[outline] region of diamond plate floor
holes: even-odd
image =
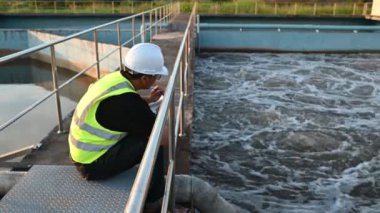
[[[45,166],[38,165],[31,168],[25,177],[10,190],[3,198],[0,202],[0,212],[39,212],[89,212],[93,213],[98,212],[123,212],[137,171],[137,169],[132,169],[110,179],[103,181],[86,181],[80,177],[74,166]]]

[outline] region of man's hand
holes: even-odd
[[[160,88],[160,87],[156,85],[156,86],[153,87],[151,91],[150,96],[146,98],[146,101],[149,103],[156,102],[163,94],[164,96],[164,90]]]

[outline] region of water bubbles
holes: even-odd
[[[279,142],[281,145],[286,147],[286,148],[300,152],[315,152],[330,151],[338,148],[339,146],[339,142],[337,141],[332,137],[328,135],[322,133],[316,132],[291,132],[287,137],[280,141]]]
[[[195,76],[195,111],[192,147],[195,157],[191,171],[222,189],[223,196],[246,209],[267,212],[374,212],[378,209],[380,201],[380,165],[378,157],[380,150],[380,67],[380,58],[378,54],[294,54],[254,53],[250,54],[236,53],[214,53],[198,58]]]
[[[370,85],[361,85],[363,86],[358,86],[351,90],[350,92],[354,95],[356,95],[362,97],[368,96],[372,96],[373,93],[375,89],[374,86]]]

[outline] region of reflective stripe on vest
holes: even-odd
[[[120,89],[127,88],[133,90],[134,90],[129,83],[125,82],[123,82],[109,88],[105,91],[96,97],[87,105],[83,111],[79,120],[77,120],[78,122],[76,123],[82,125],[80,124],[84,123],[85,117],[90,109],[97,100],[99,98],[109,93]],[[74,113],[77,114],[77,112]]]
[[[95,117],[97,108],[102,100],[111,96],[128,92],[136,93],[136,92],[132,84],[119,73],[111,73],[107,80],[104,81],[97,85],[93,85],[94,89],[84,96],[78,104],[77,108],[74,113],[71,125],[70,136],[69,134],[70,153],[74,161],[81,163],[87,164],[92,162],[101,156],[127,134],[126,132],[116,131],[104,127],[98,123]]]
[[[69,140],[71,144],[80,149],[87,151],[100,151],[107,150],[113,146],[113,144],[109,145],[101,145],[91,144],[84,142],[79,141],[75,139],[71,134],[70,136],[70,140]]]
[[[88,112],[93,105],[96,101],[99,98],[109,93],[120,89],[127,88],[133,90],[134,90],[129,83],[125,82],[123,82],[109,88],[105,91],[93,99],[85,108],[81,114],[81,118],[78,118],[77,111],[75,111],[73,118],[75,123],[79,126],[80,129],[88,132],[92,134],[105,140],[119,140],[125,136],[126,136],[126,133],[119,134],[119,135],[107,132],[100,129],[94,128],[89,125],[85,123],[85,118]]]
[[[96,136],[105,140],[119,140],[127,135],[126,133],[119,134],[119,135],[104,131],[100,129],[95,128],[85,123],[84,122],[83,120],[79,120],[79,118],[75,114],[73,117],[75,123],[79,124],[80,122],[79,128],[82,130],[84,130]]]

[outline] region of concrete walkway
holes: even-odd
[[[36,149],[22,159],[22,164],[27,165],[70,165],[69,153],[67,141],[68,133],[57,134],[57,126],[42,142],[43,145],[37,150]],[[189,16],[188,14],[181,14],[175,18],[173,22],[169,25],[169,29],[162,32],[154,37],[153,42],[161,47],[165,58],[165,64],[170,71],[172,71],[181,41],[183,37],[184,30],[186,27]],[[189,147],[188,138],[186,141],[185,146],[179,145],[179,152],[181,153],[176,155],[185,157],[184,159],[178,158],[179,164],[177,164],[180,169],[181,173],[185,173],[188,171],[189,159]],[[64,129],[68,132],[72,114],[64,119]],[[166,85],[169,78],[165,77],[159,81],[159,85],[165,88]],[[192,118],[192,111],[187,113],[190,121]],[[188,127],[189,134],[187,134],[189,137],[191,128]]]

